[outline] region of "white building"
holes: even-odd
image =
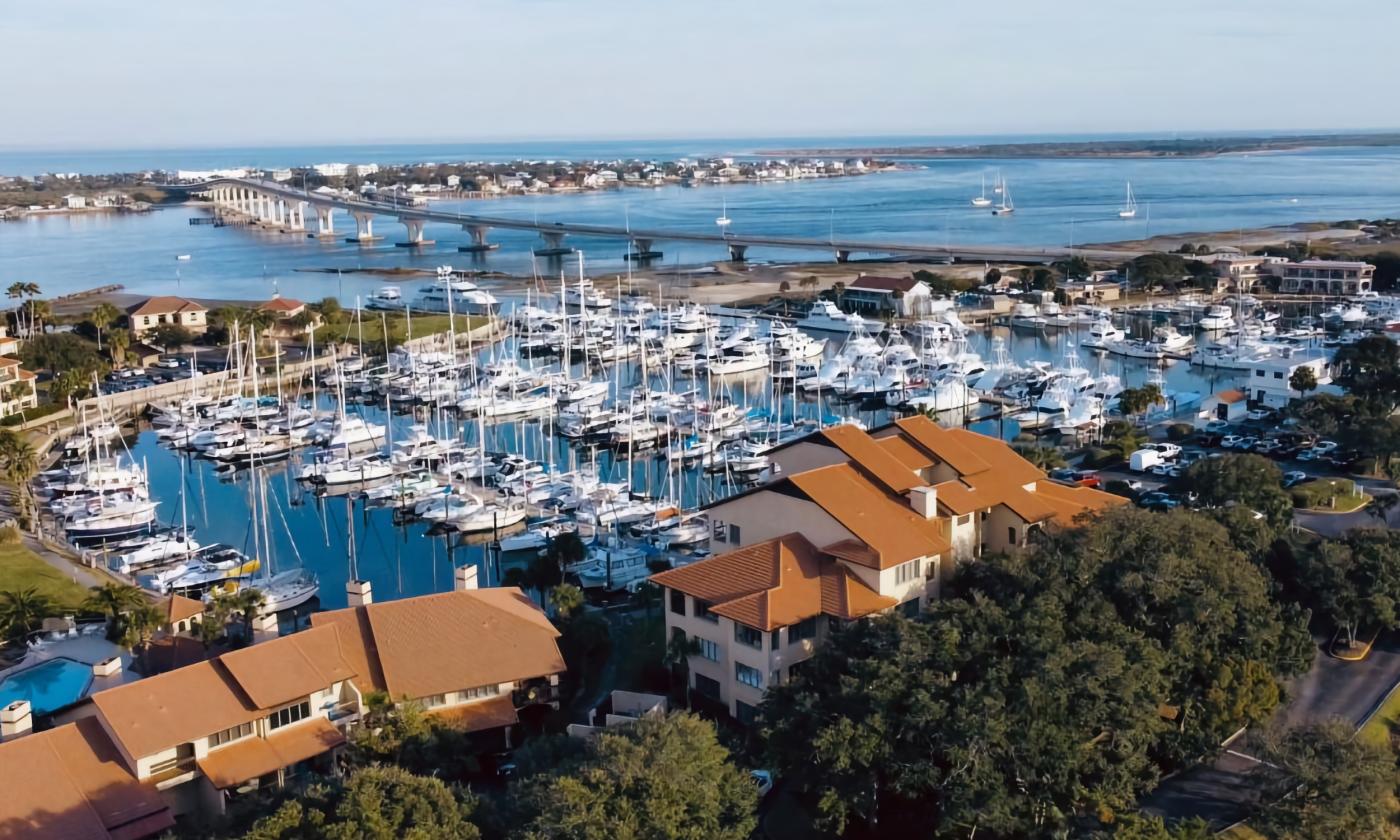
[[[283,182],[289,181],[292,177],[292,170],[287,168],[270,170],[268,174],[272,181]]]
[[[313,165],[313,170],[319,175],[323,177],[345,177],[348,173],[349,165],[342,163],[327,163]]]
[[[380,165],[373,163],[361,164],[353,166],[354,174],[360,177],[376,174],[380,171]]]
[[[1292,399],[1301,399],[1304,395],[1293,389],[1289,383],[1295,371],[1303,367],[1312,368],[1318,386],[1317,391],[1325,393],[1338,393],[1339,389],[1332,386],[1327,356],[1319,351],[1308,351],[1294,352],[1284,351],[1280,354],[1253,363],[1249,370],[1249,380],[1243,385],[1251,401],[1268,407],[1279,408],[1287,406]]]
[[[63,196],[64,207],[71,210],[76,209],[85,209],[87,206],[87,201],[84,196],[73,194]]]
[[[912,277],[888,277],[864,275],[848,283],[842,298],[842,306],[864,314],[910,316],[926,316],[937,310],[951,308],[951,303],[943,300],[935,301],[927,284]]]
[[[1280,292],[1287,293],[1341,295],[1354,295],[1371,291],[1375,266],[1361,261],[1339,261],[1311,259],[1298,262],[1290,262],[1270,267],[1273,271],[1281,276]]]

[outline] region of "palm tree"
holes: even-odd
[[[12,299],[23,299],[29,296],[40,294],[40,288],[37,283],[18,281],[9,286],[7,290],[7,296]],[[16,330],[23,332],[25,328],[23,318],[23,303],[21,306],[16,308]],[[31,332],[33,325],[31,321],[29,328]]]
[[[232,596],[230,604],[233,613],[238,615],[243,627],[244,635],[247,640],[251,641],[253,637],[253,625],[261,609],[266,604],[266,596],[259,589],[248,587],[241,589]]]
[[[1139,430],[1134,427],[1129,427],[1116,436],[1106,441],[1105,448],[1117,458],[1127,462],[1130,458],[1132,453],[1141,448],[1147,441],[1146,436]]]
[[[49,598],[31,587],[26,589],[0,591],[0,624],[4,627],[6,638],[12,641],[21,641],[42,624],[43,619],[53,614],[54,606]]]
[[[1016,448],[1017,453],[1035,466],[1043,471],[1064,467],[1067,463],[1064,458],[1063,454],[1058,448],[1043,446],[1025,446]]]
[[[156,630],[160,629],[165,624],[165,615],[153,604],[147,602],[130,609],[124,616],[124,629],[121,644],[134,652],[138,647],[143,656],[147,651],[149,644]]]
[[[98,350],[101,351],[103,330],[109,328],[121,315],[120,311],[110,303],[104,301],[96,306],[89,314],[88,319],[96,329]]]
[[[94,611],[104,613],[108,618],[109,633],[115,627],[122,614],[140,605],[148,603],[144,594],[138,587],[114,582],[110,582],[97,586],[92,586],[85,606]]]
[[[679,676],[682,687],[682,702],[685,708],[689,708],[689,656],[700,654],[700,646],[697,639],[687,636],[682,630],[672,635],[663,654],[663,662],[668,668],[671,678]]]
[[[20,515],[21,521],[27,523],[32,522],[31,487],[30,483],[38,471],[38,455],[30,443],[7,429],[7,434],[0,435],[0,457],[5,458],[4,477],[15,486],[21,505]]]
[[[125,361],[127,351],[131,344],[131,334],[125,330],[119,330],[111,333],[108,337],[108,351],[111,356],[114,367],[120,369]]]
[[[19,409],[21,416],[21,421],[24,421],[24,413],[25,409],[22,402],[30,393],[28,386],[22,382],[14,382],[5,387],[4,395],[6,403],[15,403]]]
[[[29,317],[30,335],[41,332],[43,322],[51,316],[51,308],[48,302],[37,298],[29,298],[24,305]]]
[[[561,584],[550,590],[550,599],[554,605],[557,614],[562,618],[567,618],[583,606],[584,601],[582,590],[570,584]]]

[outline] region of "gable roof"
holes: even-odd
[[[941,462],[946,463],[961,475],[966,476],[987,471],[991,466],[961,441],[953,436],[953,430],[945,429],[926,416],[916,415],[894,421],[894,426],[900,435]]]
[[[204,614],[204,603],[178,594],[172,594],[156,602],[156,606],[161,612],[167,624],[174,624]]]
[[[174,819],[162,797],[151,787],[140,783],[126,770],[119,753],[96,718],[87,718],[0,744],[0,837],[63,838],[77,840],[129,840],[157,834],[174,826]]]
[[[952,547],[944,527],[936,520],[927,520],[913,511],[902,498],[884,493],[851,464],[837,464],[790,475],[786,480],[829,514],[874,552],[872,568],[886,569],[917,557],[940,554]]]
[[[148,299],[127,309],[127,313],[132,316],[175,313],[190,311],[200,312],[207,311],[206,307],[196,302],[176,296],[155,296]]]
[[[362,690],[387,691],[393,698],[407,697],[416,699],[446,692],[555,674],[566,670],[556,640],[560,634],[544,614],[516,587],[450,592],[313,614],[312,627],[333,625],[344,631],[339,640],[343,657],[360,664],[355,682]]]
[[[307,630],[221,655],[219,661],[255,706],[262,709],[274,708],[354,676],[356,671],[341,657],[336,627],[314,627]]]
[[[860,290],[886,292],[891,292],[895,291],[908,292],[921,283],[912,276],[899,277],[867,275],[859,277],[847,284],[847,290]]]
[[[1236,389],[1232,389],[1219,392],[1214,395],[1216,400],[1220,403],[1225,404],[1232,404],[1247,400],[1247,396],[1242,390]]]
[[[286,313],[291,313],[296,311],[305,307],[305,303],[296,299],[286,298],[278,296],[260,304],[256,309],[266,311]]]
[[[895,600],[878,594],[837,561],[816,548],[801,534],[791,533],[654,575],[651,579],[659,585],[675,589],[710,603],[710,611],[749,627],[765,631],[794,624],[814,616],[825,614],[844,619],[859,618],[896,605]]]

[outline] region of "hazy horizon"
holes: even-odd
[[[697,7],[626,0],[480,0],[469,8],[443,0],[423,0],[401,8],[355,0],[322,6],[255,0],[233,6],[152,0],[134,6],[82,0],[8,6],[0,31],[6,45],[0,68],[12,82],[6,98],[12,118],[0,130],[0,149],[131,149],[326,144],[484,142],[585,139],[1216,133],[1337,130],[1359,125],[1400,125],[1400,104],[1374,91],[1400,67],[1387,40],[1400,26],[1400,7],[1293,0],[1236,0],[1223,9],[1209,0],[1181,0],[1162,8],[1089,0],[1053,7],[1030,0],[940,8],[902,0],[872,5],[833,0],[771,0],[760,7],[724,0]]]

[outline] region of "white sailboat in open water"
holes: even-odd
[[[997,206],[992,209],[992,215],[997,216],[1009,215],[1015,212],[1014,202],[1012,200],[1008,182],[1003,178],[1000,185],[1001,201]]]
[[[980,195],[971,199],[971,205],[975,207],[987,207],[991,205],[992,201],[986,194],[985,173],[981,176],[981,190]]]
[[[1126,202],[1124,207],[1119,211],[1118,216],[1125,219],[1130,219],[1135,217],[1137,212],[1137,204],[1132,189],[1130,180],[1126,184]]]

